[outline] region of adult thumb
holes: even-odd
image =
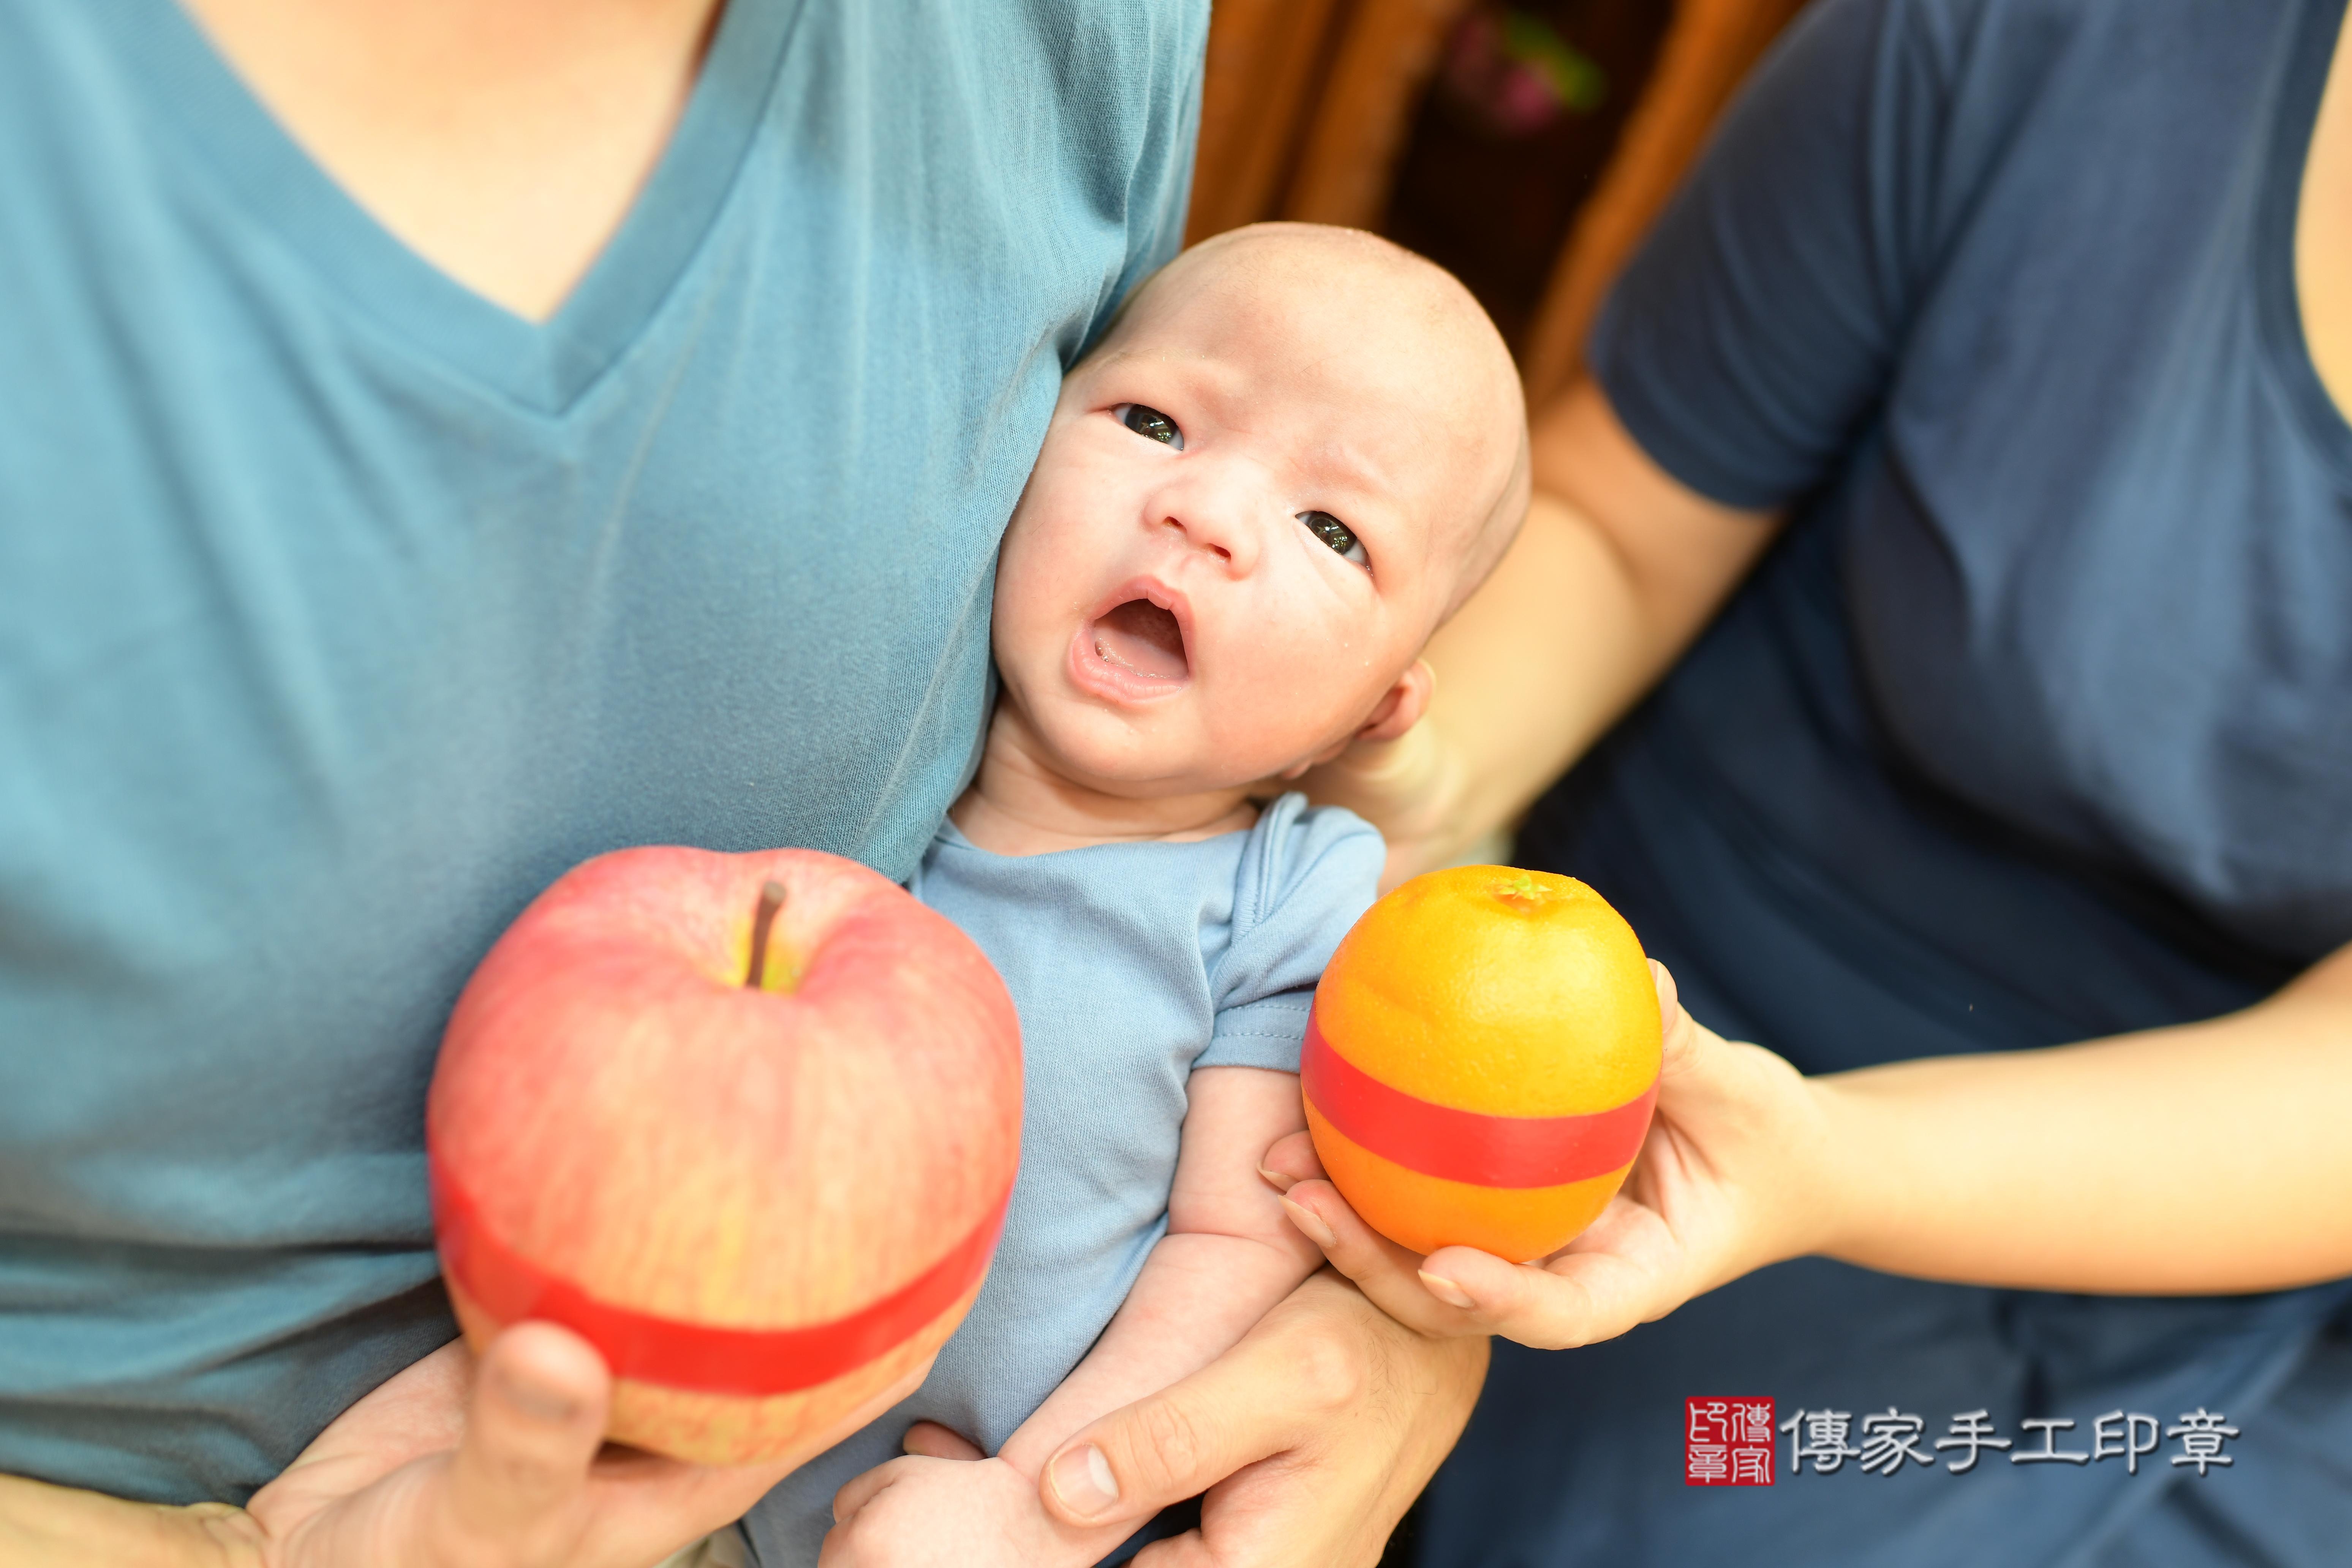
[[[446,1473],[445,1526],[456,1562],[497,1561],[528,1563],[567,1562],[585,1521],[589,1468],[602,1443],[610,1400],[611,1377],[597,1352],[575,1333],[548,1322],[523,1322],[501,1333],[483,1354],[469,1406],[465,1435]]]
[[[1661,1121],[1677,1124],[1708,1122],[1720,1131],[1756,1120],[1759,1096],[1795,1073],[1784,1060],[1752,1045],[1730,1042],[1698,1022],[1680,1005],[1675,983],[1664,967],[1654,960],[1649,962],[1658,991],[1663,1033],[1656,1115]]]
[[[1664,965],[1654,958],[1648,961],[1657,994],[1662,1026],[1660,1090],[1662,1098],[1684,1089],[1690,1079],[1705,1074],[1715,1059],[1708,1047],[1721,1043],[1708,1031],[1698,1026],[1679,1002],[1677,984]]]
[[[1097,1526],[1146,1519],[1162,1507],[1199,1494],[1241,1468],[1287,1447],[1294,1437],[1287,1422],[1269,1419],[1278,1409],[1237,1384],[1230,1355],[1175,1384],[1098,1420],[1067,1441],[1045,1467],[1040,1491],[1047,1510],[1071,1525]]]

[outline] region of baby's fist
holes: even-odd
[[[844,1486],[834,1500],[835,1526],[824,1542],[819,1568],[1024,1568],[1055,1560],[1061,1532],[1041,1507],[1034,1484],[1001,1459],[950,1459],[909,1455],[867,1471]]]

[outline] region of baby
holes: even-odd
[[[1002,547],[993,608],[993,650],[1003,686],[979,769],[909,886],[976,939],[1004,977],[1022,1017],[1026,1072],[1023,1161],[1003,1240],[982,1293],[919,1394],[787,1479],[744,1521],[764,1568],[813,1563],[843,1490],[825,1564],[1090,1564],[1118,1545],[1125,1530],[1071,1531],[1039,1503],[1040,1467],[1080,1427],[1207,1364],[1320,1264],[1320,1254],[1290,1228],[1255,1169],[1266,1146],[1304,1125],[1296,1072],[1312,987],[1337,942],[1374,895],[1383,845],[1361,820],[1289,794],[1261,808],[1262,780],[1295,778],[1360,739],[1395,737],[1419,719],[1432,690],[1423,644],[1501,556],[1527,504],[1524,419],[1514,366],[1486,316],[1451,276],[1384,241],[1355,231],[1278,224],[1240,230],[1192,249],[1136,290],[1098,346],[1071,371]],[[918,1419],[963,1433],[993,1457],[977,1461],[894,1456]]]

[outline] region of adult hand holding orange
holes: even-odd
[[[1637,1158],[1547,1186],[1434,1181],[1392,1159],[1376,1163],[1315,1110],[1318,1041],[1311,1035],[1306,1075],[1311,1131],[1274,1145],[1264,1166],[1299,1229],[1392,1318],[1429,1334],[1498,1334],[1538,1348],[1566,1348],[1613,1337],[1756,1267],[1816,1249],[1827,1117],[1807,1080],[1772,1052],[1724,1041],[1684,1013],[1664,966],[1644,960],[1630,931],[1600,897],[1571,879],[1486,866],[1430,874],[1397,890],[1388,922],[1366,916],[1374,942],[1344,943],[1318,994],[1317,1034],[1375,1041],[1349,1062],[1441,1104],[1549,1121],[1566,1111],[1604,1136],[1583,1141],[1586,1163],[1612,1154],[1607,1114],[1655,1096]],[[1575,1008],[1548,1068],[1536,1049],[1561,1020],[1509,1019],[1516,1009]],[[1457,1053],[1446,1031],[1465,1016],[1474,1022]],[[1398,1020],[1408,1010],[1436,1022],[1419,1032]],[[1483,999],[1461,994],[1469,974],[1486,989]],[[1570,973],[1520,973],[1542,961]],[[1376,957],[1379,968],[1358,974],[1353,960]]]

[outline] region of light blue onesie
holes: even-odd
[[[918,1393],[877,1422],[793,1474],[757,1506],[745,1523],[762,1568],[796,1568],[815,1563],[835,1489],[856,1475],[898,1456],[904,1432],[918,1419],[936,1420],[995,1451],[1080,1361],[1114,1314],[1164,1229],[1191,1072],[1201,1066],[1246,1066],[1296,1072],[1313,986],[1339,941],[1372,900],[1385,849],[1376,831],[1352,815],[1288,794],[1271,805],[1252,829],[1196,842],[1108,845],[1017,858],[976,848],[950,824],[942,827],[908,887],[974,938],[1004,978],[1022,1020],[1024,1068],[1023,1157],[1003,1239],[973,1309]]]

